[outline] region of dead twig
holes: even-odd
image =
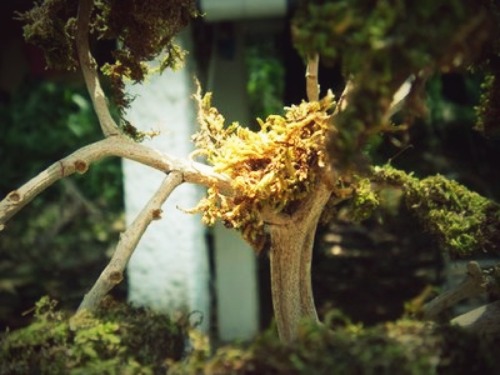
[[[160,187],[139,214],[133,222],[121,236],[111,260],[102,272],[92,288],[85,296],[78,309],[77,313],[85,310],[91,312],[96,310],[102,300],[112,288],[121,282],[123,278],[123,272],[140,239],[151,222],[161,218],[161,207],[174,189],[183,182],[183,174],[178,171],[171,173],[165,178]]]

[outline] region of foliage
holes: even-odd
[[[60,311],[55,310],[56,302],[44,296],[36,305],[34,319],[29,326],[3,335],[0,342],[0,374],[23,374],[36,372],[46,374],[151,374],[165,372],[167,360],[179,360],[182,356],[187,328],[187,324],[181,320],[175,321],[163,315],[159,315],[147,310],[135,308],[110,302],[94,316],[84,313],[69,319]]]
[[[34,7],[25,13],[18,15],[20,21],[26,22],[24,29],[24,36],[25,40],[40,48],[44,51],[46,60],[48,66],[57,69],[75,69],[77,65],[76,51],[74,50],[75,28],[75,18],[78,5],[78,1],[47,0],[37,2]]]
[[[43,294],[48,294],[59,299],[64,306],[75,306],[84,292],[92,283],[107,260],[107,253],[124,225],[120,215],[123,205],[121,166],[118,159],[109,159],[95,165],[83,176],[77,176],[57,184],[38,197],[6,226],[0,237],[0,324],[15,327],[24,323],[21,313]],[[27,82],[12,95],[9,102],[0,106],[0,156],[2,160],[2,179],[0,183],[0,192],[3,197],[14,187],[20,185],[52,163],[79,148],[100,138],[100,130],[88,96],[81,85],[51,81]]]
[[[494,373],[499,370],[497,361],[498,345],[495,338],[487,337],[482,339],[458,328],[404,320],[366,329],[354,324],[334,310],[328,313],[323,326],[305,322],[301,325],[296,343],[283,345],[272,329],[260,334],[251,344],[232,344],[218,348],[212,357],[206,337],[188,327],[184,317],[176,321],[165,316],[109,301],[93,316],[85,312],[69,319],[62,312],[55,309],[56,302],[44,296],[36,305],[33,323],[22,329],[3,334],[0,340],[0,374],[22,374],[34,372],[57,374],[158,374],[166,371],[170,374],[320,374],[343,373],[368,374],[392,373],[405,374],[453,374],[458,369],[463,373]],[[183,347],[188,334],[192,349],[186,354]]]
[[[324,145],[331,111],[334,104],[332,95],[327,96],[320,102],[303,103],[287,108],[284,116],[271,115],[265,121],[259,120],[260,129],[257,133],[236,123],[224,129],[224,118],[210,103],[211,95],[207,94],[203,98],[198,94],[200,131],[193,137],[199,153],[204,155],[217,172],[221,172],[228,176],[237,194],[231,197],[225,196],[214,187],[209,188],[206,196],[194,211],[203,213],[203,221],[211,226],[219,218],[227,227],[237,229],[242,232],[243,236],[257,251],[261,250],[265,242],[264,222],[261,216],[262,211],[266,209],[276,212],[286,212],[292,210],[295,203],[305,197],[315,184],[318,174],[318,168],[325,165]]]
[[[291,345],[283,345],[272,330],[262,334],[250,345],[230,345],[218,349],[211,359],[193,353],[186,362],[176,364],[171,370],[170,374],[205,374],[209,375],[226,374],[285,374],[289,375],[310,374],[427,374],[455,374],[458,368],[461,373],[494,373],[499,369],[496,357],[498,350],[492,340],[480,342],[478,337],[453,327],[439,327],[411,321],[401,321],[366,329],[349,323],[344,328],[336,321],[337,328],[333,330],[329,329],[328,324],[322,326],[303,324],[300,329],[298,339]],[[330,313],[329,320],[337,315]]]
[[[355,221],[361,221],[370,217],[373,213],[374,209],[380,206],[380,200],[373,190],[370,179],[364,178],[356,182],[352,198],[349,203],[350,203],[350,217]]]
[[[0,191],[4,197],[13,186],[17,186],[46,168],[48,164],[56,161],[72,152],[76,149],[100,139],[99,128],[95,125],[97,121],[90,101],[83,86],[75,84],[63,84],[54,81],[28,82],[15,92],[8,103],[0,106],[0,121],[4,124],[0,129],[0,155],[4,172],[0,184]],[[83,188],[91,199],[101,198],[114,207],[121,207],[122,198],[120,185],[121,173],[119,160],[109,160],[98,164],[83,178],[78,179],[79,186]],[[20,162],[25,167],[19,168]]]
[[[318,52],[324,60],[339,63],[346,79],[353,79],[354,85],[349,95],[349,107],[335,120],[339,132],[337,137],[331,137],[330,151],[337,166],[343,168],[356,161],[364,145],[375,134],[389,126],[384,116],[392,100],[393,94],[404,81],[413,74],[417,77],[428,74],[433,71],[448,71],[471,63],[477,58],[485,41],[491,37],[492,20],[484,2],[469,0],[409,2],[397,0],[388,0],[373,2],[363,0],[321,1],[304,1],[296,15],[293,28],[295,45],[304,58]]]
[[[440,174],[461,183],[469,189],[496,201],[500,198],[500,173],[495,163],[499,156],[500,140],[491,133],[491,137],[485,137],[474,128],[477,118],[474,108],[479,102],[483,75],[479,73],[464,72],[434,75],[427,80],[425,90],[426,115],[415,120],[408,132],[388,133],[382,135],[380,144],[371,150],[369,155],[374,165],[382,165],[388,162],[397,169],[413,172],[416,177],[422,178],[429,175]],[[401,114],[395,116],[395,121],[401,121]]]
[[[183,52],[172,40],[177,33],[186,26],[191,18],[196,16],[196,8],[193,0],[152,0],[148,1],[136,0],[97,0],[95,4],[91,20],[91,34],[94,40],[112,40],[118,42],[114,54],[115,62],[104,66],[103,71],[111,78],[119,107],[128,104],[123,91],[125,78],[137,82],[143,81],[148,70],[147,62],[161,55],[160,70],[177,66],[183,57]],[[75,69],[77,65],[75,46],[76,28],[76,20],[78,0],[47,0],[37,4],[30,10],[18,16],[25,23],[24,30],[25,40],[43,48],[48,66],[60,69]]]
[[[259,117],[264,118],[273,114],[280,114],[283,109],[283,104],[282,100],[284,88],[284,67],[276,52],[276,45],[270,41],[264,41],[260,38],[257,40],[251,40],[249,45],[245,47],[245,58],[248,74],[247,85],[247,89],[250,111],[254,117]]]
[[[478,70],[483,72],[484,76],[483,91],[480,104],[475,108],[478,116],[477,129],[488,137],[498,137],[500,120],[500,111],[497,104],[500,97],[500,28],[497,26],[500,25],[500,5],[498,1],[490,0],[486,2],[489,6],[489,11],[494,23],[497,27],[494,29],[494,33],[483,53],[481,64],[479,64]]]

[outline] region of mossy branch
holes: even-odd
[[[213,165],[215,170],[228,175],[236,193],[231,198],[215,189],[209,189],[207,196],[194,211],[201,212],[207,225],[220,220],[228,227],[238,229],[257,252],[268,246],[270,250],[272,297],[279,334],[283,342],[292,342],[296,338],[300,321],[304,319],[317,320],[311,285],[311,261],[314,236],[319,218],[332,193],[337,196],[333,174],[325,154],[325,142],[335,104],[331,92],[319,101],[313,99],[317,92],[311,94],[310,101],[286,108],[284,116],[272,116],[260,121],[261,131],[254,132],[235,124],[225,127],[223,117],[211,104],[209,94],[203,96],[198,92],[200,132],[194,137],[199,153],[206,156],[208,162]],[[316,67],[309,66],[309,82],[317,87],[317,60]]]
[[[431,176],[420,180],[412,175],[386,165],[382,167],[374,167],[372,179],[376,184],[396,186],[402,189],[404,201],[407,207],[421,223],[424,227],[437,241],[441,249],[454,257],[461,257],[484,252],[499,253],[498,245],[500,238],[500,205],[468,189],[462,185],[441,175]]]

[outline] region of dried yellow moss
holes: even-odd
[[[193,138],[197,147],[197,154],[202,154],[217,172],[223,173],[230,178],[236,194],[232,196],[224,196],[214,187],[209,188],[206,196],[193,211],[203,213],[203,221],[210,226],[220,219],[227,227],[239,229],[243,236],[257,251],[261,250],[265,243],[264,222],[260,214],[265,210],[275,212],[292,212],[294,203],[305,197],[318,176],[318,171],[326,165],[325,145],[327,130],[330,126],[331,111],[335,104],[331,93],[319,102],[303,102],[299,105],[285,108],[285,116],[271,115],[264,121],[257,119],[261,128],[257,133],[234,122],[228,127],[224,127],[224,117],[212,106],[210,93],[202,96],[198,93],[197,98],[199,109],[198,119],[201,129]]]

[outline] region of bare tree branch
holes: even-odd
[[[353,90],[354,88],[354,84],[353,80],[348,80],[346,83],[343,91],[339,98],[334,110],[334,116],[338,114],[346,109],[348,104],[348,98],[350,94]]]
[[[183,174],[178,171],[171,173],[166,177],[157,191],[126,231],[120,236],[120,240],[110,261],[103,271],[90,291],[85,296],[78,309],[77,313],[84,310],[93,311],[97,308],[102,300],[112,288],[121,282],[123,278],[123,272],[134,250],[149,224],[153,221],[161,218],[161,207],[174,189],[183,182]]]
[[[308,101],[319,101],[319,91],[318,76],[319,56],[320,55],[316,54],[309,59],[307,64],[306,71],[306,89]]]
[[[94,0],[80,0],[77,19],[77,28],[76,45],[81,68],[85,82],[99,120],[101,128],[105,136],[117,135],[120,134],[119,128],[111,116],[106,98],[99,81],[95,62],[90,51],[88,38],[90,17],[94,3]]]
[[[164,172],[178,171],[182,173],[184,181],[209,186],[217,186],[226,194],[232,194],[232,189],[228,178],[220,174],[215,173],[211,167],[197,162],[172,157],[149,147],[135,142],[123,136],[116,136],[99,141],[81,148],[68,156],[54,163],[22,186],[8,194],[0,203],[0,231],[4,226],[6,222],[34,198],[58,180],[76,172],[81,174],[86,172],[92,163],[109,156],[118,156],[139,162]]]
[[[394,93],[392,102],[391,103],[384,118],[387,120],[401,109],[407,96],[411,93],[412,85],[416,78],[412,75],[407,78],[407,80],[403,82],[396,92]],[[350,93],[354,90],[354,84],[353,80],[348,80],[340,97],[337,105],[335,109],[334,114],[335,115],[341,112],[346,109],[349,104],[349,97]]]
[[[415,76],[411,74],[401,85],[397,91],[393,94],[393,99],[387,112],[385,116],[386,122],[392,116],[396,113],[401,110],[407,97],[410,93],[412,89],[413,82],[415,81]]]
[[[472,261],[467,264],[467,274],[464,280],[456,287],[441,294],[422,307],[422,318],[426,320],[436,320],[441,312],[463,300],[486,292],[488,286],[492,282],[483,273],[478,263],[474,261]]]

